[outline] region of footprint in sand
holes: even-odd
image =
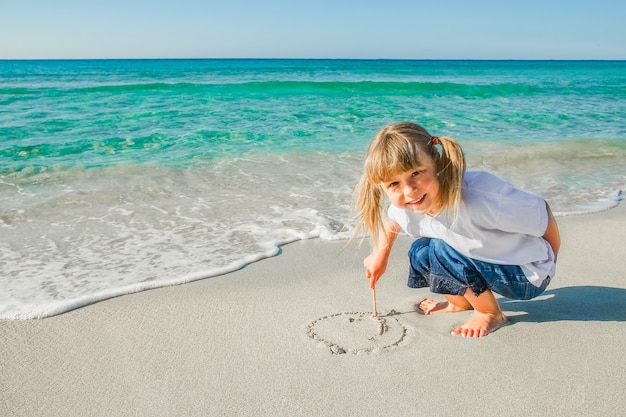
[[[345,312],[333,314],[316,319],[307,326],[307,333],[310,338],[327,346],[333,354],[354,353],[352,354],[371,352],[375,350],[385,350],[398,346],[404,339],[408,330],[395,316],[396,312],[392,310],[389,314],[373,317],[371,312]]]

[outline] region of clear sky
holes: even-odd
[[[0,0],[0,59],[101,58],[384,58],[411,59],[626,59],[626,2],[621,0],[542,0],[428,0],[220,0]]]

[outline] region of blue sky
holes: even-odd
[[[626,2],[615,0],[576,1],[436,0],[316,0],[303,2],[282,0],[169,0],[104,0],[0,0],[0,59],[102,58],[325,58],[470,59],[626,59]]]

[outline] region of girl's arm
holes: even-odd
[[[546,205],[548,216],[548,225],[543,237],[549,244],[552,248],[555,255],[555,263],[560,247],[560,236],[557,224],[549,205],[546,201]]]
[[[370,288],[374,289],[377,281],[385,272],[392,246],[397,236],[401,229],[400,225],[390,221],[386,221],[384,224],[384,230],[382,232],[374,250],[364,261],[366,276],[370,281]]]

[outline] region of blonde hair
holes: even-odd
[[[378,243],[383,224],[385,204],[385,194],[382,187],[382,182],[394,175],[423,167],[429,157],[434,164],[439,182],[439,191],[436,202],[441,207],[451,209],[455,219],[458,214],[461,204],[462,184],[465,171],[465,159],[461,146],[453,139],[448,137],[434,138],[422,126],[409,122],[403,122],[384,126],[372,140],[367,150],[363,173],[356,190],[356,203],[358,215],[358,222],[355,229],[354,237],[364,231],[369,232],[374,245]],[[436,146],[441,144],[441,152]]]

